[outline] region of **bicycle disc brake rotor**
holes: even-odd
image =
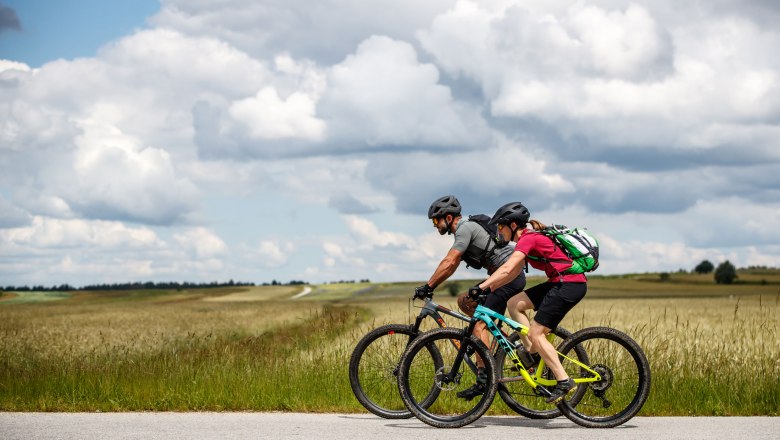
[[[456,388],[460,381],[461,374],[456,375],[455,379],[445,380],[448,376],[447,372],[451,370],[451,367],[447,366],[443,366],[437,370],[435,377],[435,383],[438,388],[444,391],[450,391]]]
[[[602,380],[590,384],[590,387],[596,392],[600,392],[602,393],[608,389],[612,385],[614,378],[613,372],[608,366],[601,364],[595,364],[590,367],[595,371],[601,376]]]
[[[382,376],[386,381],[391,382],[397,382],[398,370],[398,365],[393,363],[392,363],[382,370],[383,372]]]

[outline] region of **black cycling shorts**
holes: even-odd
[[[535,314],[533,320],[542,325],[550,329],[555,329],[560,323],[568,312],[585,296],[587,289],[587,284],[571,282],[565,283],[556,283],[546,282],[535,286],[525,291],[526,294],[534,305]]]
[[[488,295],[485,301],[484,306],[498,313],[503,315],[506,310],[508,300],[515,295],[523,291],[526,284],[525,274],[521,272],[519,276],[509,283],[496,290]]]

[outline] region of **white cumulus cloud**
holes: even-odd
[[[302,138],[316,141],[324,137],[326,127],[324,122],[315,117],[315,99],[305,94],[297,92],[291,94],[286,99],[282,99],[274,87],[265,87],[258,92],[256,96],[233,102],[229,108],[230,115],[236,120],[246,125],[252,137],[257,138],[275,139],[282,138]]]

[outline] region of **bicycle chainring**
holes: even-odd
[[[589,384],[592,390],[597,393],[603,393],[609,388],[610,388],[614,380],[614,376],[612,370],[608,366],[601,364],[595,364],[590,366],[590,367],[600,375],[602,380]]]

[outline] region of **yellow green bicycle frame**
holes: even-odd
[[[520,360],[513,346],[499,329],[494,320],[498,320],[503,322],[522,335],[527,335],[529,330],[528,327],[481,305],[477,305],[473,318],[480,321],[484,322],[496,341],[505,352],[507,357],[512,361],[514,366],[520,373],[520,377],[504,378],[501,382],[506,382],[518,380],[524,380],[535,389],[540,385],[547,387],[551,387],[556,384],[556,380],[543,378],[542,376],[544,369],[544,359],[540,360],[540,363],[533,376],[527,370]],[[590,373],[593,377],[579,377],[573,378],[575,383],[590,383],[602,381],[601,375],[588,366],[575,359],[573,359],[558,352],[559,356],[566,359]],[[554,335],[548,334],[548,339],[552,341]]]

